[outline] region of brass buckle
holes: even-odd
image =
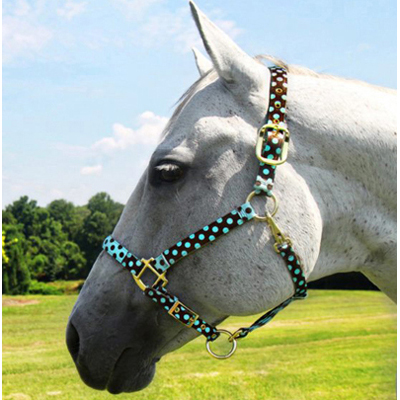
[[[257,140],[256,147],[256,155],[259,161],[263,162],[265,164],[273,166],[280,165],[286,162],[288,155],[290,133],[288,129],[274,123],[269,123],[271,124],[266,124],[261,127],[258,134],[259,135]],[[264,134],[267,129],[273,129],[278,132],[285,132],[285,139],[282,148],[282,153],[280,159],[277,160],[269,159],[262,157],[262,148],[264,140]]]
[[[144,265],[140,272],[136,275],[132,275],[136,283],[142,291],[144,291],[149,287],[140,279],[146,269],[148,269],[157,276],[157,278],[155,282],[154,282],[152,286],[153,288],[161,281],[163,282],[161,287],[165,287],[167,285],[168,281],[165,276],[166,275],[166,271],[164,271],[161,275],[151,264],[154,260],[154,258],[151,258],[147,260],[145,259],[141,259],[141,261]]]
[[[168,312],[173,318],[182,324],[189,328],[191,328],[195,322],[199,317],[199,315],[192,310],[190,309],[178,300],[177,300]],[[194,315],[194,317],[189,318],[189,324],[185,323],[185,321],[176,318],[173,314],[177,307],[180,307],[178,306],[183,306],[187,311],[188,312]]]

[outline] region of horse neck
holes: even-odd
[[[338,272],[356,271],[365,268],[374,253],[382,246],[389,246],[387,237],[395,237],[396,181],[396,139],[395,100],[394,91],[385,90],[361,83],[326,77],[299,76],[293,75],[290,81],[289,126],[291,130],[294,150],[292,154],[292,164],[296,170],[306,181],[319,207],[323,221],[323,231],[320,255],[310,279],[316,279]]]

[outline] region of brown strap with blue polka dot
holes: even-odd
[[[287,73],[285,69],[280,67],[270,67],[271,76],[270,96],[267,115],[265,119],[264,125],[266,129],[261,128],[260,132],[263,136],[263,143],[261,155],[266,159],[277,160],[282,156],[282,150],[284,143],[287,138],[285,133],[276,128],[281,127],[286,128],[285,118],[286,114],[287,88]],[[267,164],[260,161],[258,174],[254,186],[254,190],[258,193],[264,192],[267,196],[271,197],[275,178],[276,166]]]

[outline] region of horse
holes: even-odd
[[[293,242],[308,282],[337,273],[360,271],[395,302],[396,294],[396,92],[361,82],[316,73],[305,68],[285,64],[268,56],[269,60],[286,68],[288,72],[287,125],[291,133],[289,158],[277,171],[274,192],[281,202],[276,220]],[[195,49],[195,56],[200,77],[184,94],[166,127],[146,169],[128,201],[112,236],[137,255],[149,258],[241,203],[251,190],[259,163],[254,154],[258,131],[268,110],[272,75],[261,58],[249,56],[215,25],[191,2],[191,11],[210,60]],[[99,255],[81,291],[70,316],[67,328],[67,344],[82,380],[93,388],[116,393],[142,390],[152,381],[157,363],[162,357],[196,338],[199,334],[174,320],[146,296],[114,259],[103,250]],[[182,301],[208,321],[218,325],[230,315],[241,316],[256,314],[274,307],[293,295],[293,283],[273,247],[274,238],[266,223],[248,223],[185,259],[168,273],[168,286]],[[252,201],[259,214],[267,211],[270,204],[256,195]]]

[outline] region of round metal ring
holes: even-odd
[[[232,345],[231,350],[226,354],[217,354],[211,350],[211,341],[207,341],[206,344],[207,351],[208,351],[210,355],[217,359],[226,359],[231,357],[234,353],[236,351],[237,345],[236,339],[232,337],[234,336],[229,331],[221,329],[222,330],[217,330],[218,333],[227,335],[228,337],[228,341],[233,344]]]
[[[271,197],[274,203],[274,207],[272,212],[270,214],[272,217],[275,216],[278,210],[279,206],[278,201],[275,195],[273,194],[272,193]],[[255,220],[260,221],[266,222],[268,219],[267,214],[269,213],[267,212],[266,211],[265,216],[260,216],[256,214],[254,217]],[[246,200],[246,202],[251,202],[252,198],[257,195],[255,191],[252,191],[248,196]]]

